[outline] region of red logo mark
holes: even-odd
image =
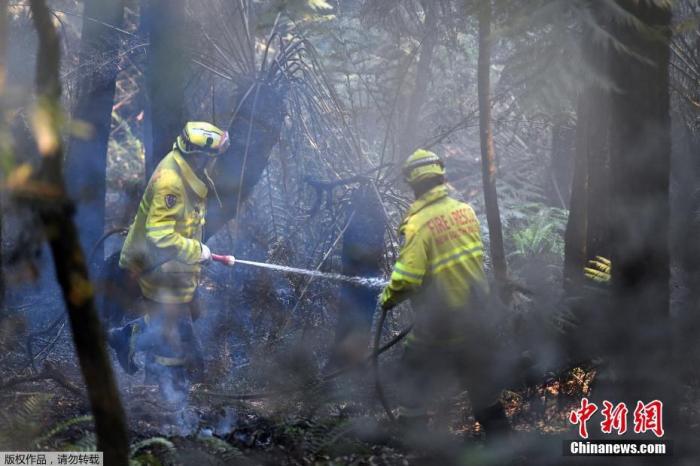
[[[569,421],[573,424],[579,424],[579,435],[583,438],[588,438],[587,422],[598,409],[595,403],[589,403],[588,398],[582,398],[580,409],[572,411],[569,416]]]
[[[634,413],[634,433],[644,433],[651,430],[657,437],[662,437],[664,434],[662,414],[663,404],[660,400],[654,400],[645,405],[642,401],[638,401]]]
[[[624,402],[618,403],[613,409],[613,404],[606,400],[603,403],[604,407],[601,412],[605,419],[601,423],[601,431],[604,433],[610,433],[614,430],[616,430],[618,435],[624,434],[627,430],[627,419],[628,409]]]

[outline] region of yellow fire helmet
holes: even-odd
[[[408,157],[402,169],[405,180],[410,184],[432,177],[445,175],[444,165],[441,159],[434,153],[430,151],[422,149],[418,149]]]
[[[177,149],[183,154],[204,153],[212,157],[224,152],[228,148],[230,144],[228,131],[222,130],[212,124],[205,122],[187,122],[176,142]]]

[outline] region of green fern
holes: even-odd
[[[61,422],[56,425],[46,433],[33,442],[38,446],[43,445],[58,434],[64,431],[73,426],[93,421],[93,417],[90,415],[85,415],[69,419]]]
[[[148,447],[159,446],[163,447],[168,450],[173,450],[175,447],[173,443],[166,439],[162,437],[154,437],[138,442],[136,444],[132,445],[130,449],[132,458],[138,451]]]
[[[348,422],[340,422],[336,419],[328,419],[330,420],[320,421],[312,420],[308,421],[309,426],[308,430],[304,433],[304,438],[303,442],[304,450],[314,455],[317,455],[333,446],[337,442],[348,433]]]
[[[96,435],[92,432],[86,432],[84,436],[74,443],[69,445],[64,448],[64,450],[69,451],[92,452],[97,451],[97,442]]]
[[[75,426],[93,422],[93,417],[88,415],[71,418],[63,421],[55,425],[44,434],[39,437],[33,436],[28,438],[36,438],[32,443],[34,448],[44,448],[49,446],[53,449],[71,451],[97,451],[97,439],[94,432],[86,431],[77,441],[66,443],[55,440],[56,436]],[[164,437],[152,437],[132,444],[130,448],[130,462],[131,466],[144,465],[159,465],[163,463],[151,453],[142,451],[148,448],[157,447],[164,449],[169,458],[175,451],[175,445]],[[233,447],[229,447],[226,458],[233,458],[233,449],[237,454],[241,453]],[[40,409],[43,405],[31,404],[25,411],[31,412],[36,409]],[[20,415],[16,419],[27,419],[26,415]],[[221,450],[222,446],[217,444],[217,448]],[[0,416],[5,417],[1,412]]]
[[[213,437],[199,437],[199,440],[203,442],[216,457],[222,460],[227,464],[231,464],[242,457],[243,453],[235,447],[221,439],[211,436]]]
[[[565,210],[537,204],[529,204],[524,206],[522,220],[514,223],[508,232],[514,250],[509,255],[527,258],[543,255],[549,255],[562,256],[564,252],[564,243],[563,234],[566,226],[567,214]]]
[[[170,459],[174,459],[176,448],[174,444],[165,438],[161,437],[151,437],[131,445],[130,450],[130,466],[159,466],[163,464],[171,464]],[[142,451],[153,447],[158,447],[165,450],[165,457],[157,457],[149,451]]]

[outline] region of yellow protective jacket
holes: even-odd
[[[475,293],[482,297],[489,291],[483,265],[484,254],[479,222],[471,206],[448,196],[447,185],[440,185],[427,192],[413,203],[399,229],[399,234],[403,236],[404,243],[391,275],[390,281],[380,297],[382,307],[389,308],[410,297],[415,311],[415,332],[418,337],[427,330],[422,324],[431,319],[435,321],[443,313],[460,312],[467,315]]]
[[[199,263],[203,228],[205,222],[207,187],[195,174],[179,151],[174,148],[156,167],[140,203],[138,211],[130,228],[120,256],[120,267],[130,270],[136,275],[143,295],[154,301],[173,304],[192,301],[199,279],[201,268]]]

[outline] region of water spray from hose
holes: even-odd
[[[323,272],[316,270],[312,270],[292,267],[276,264],[237,259],[232,256],[212,254],[212,260],[231,267],[235,264],[241,264],[286,273],[290,273],[343,282],[371,288],[382,288],[388,283],[385,279],[378,277],[370,277],[348,276],[336,273]]]

